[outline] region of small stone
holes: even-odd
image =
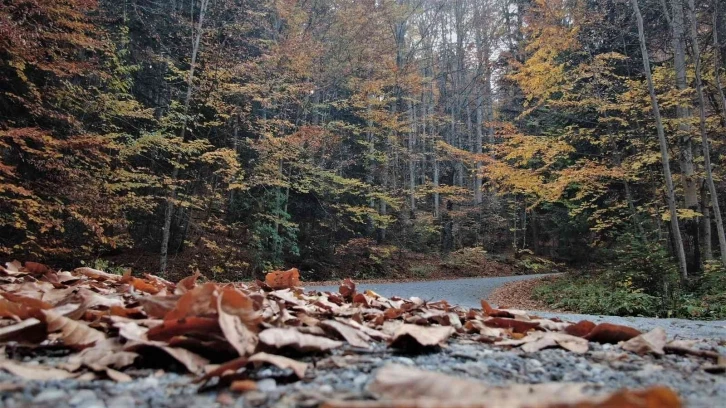
[[[318,392],[322,394],[332,394],[334,391],[333,387],[331,385],[327,384],[324,384],[318,388]]]
[[[246,393],[244,398],[246,402],[253,406],[259,406],[265,403],[267,399],[267,395],[265,393],[258,391],[251,391]]]
[[[41,392],[33,398],[33,403],[44,403],[67,399],[69,397],[65,391],[56,389],[48,389],[50,390],[45,390]]]
[[[396,359],[398,363],[405,365],[414,366],[415,364],[415,363],[412,359],[405,357],[399,357]]]
[[[133,408],[136,406],[136,402],[132,396],[128,395],[121,395],[115,397],[108,400],[107,405],[110,408]]]
[[[358,386],[366,383],[368,379],[368,376],[364,374],[359,374],[353,381],[353,383]]]
[[[277,385],[275,380],[271,378],[267,378],[261,380],[257,382],[257,387],[258,391],[268,393],[273,391],[276,389]]]

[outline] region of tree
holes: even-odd
[[[643,60],[644,71],[648,85],[654,118],[660,147],[663,170],[663,174],[665,181],[668,206],[670,214],[671,230],[675,247],[681,275],[685,279],[688,275],[687,264],[679,227],[673,182],[670,167],[667,141],[665,137],[659,106],[652,77],[642,15],[639,7],[638,0],[630,0],[636,16],[640,46]]]

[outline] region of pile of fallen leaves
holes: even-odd
[[[269,274],[265,282],[225,284],[199,283],[199,272],[176,283],[148,274],[136,278],[129,273],[122,276],[86,267],[58,272],[42,264],[15,261],[0,269],[0,344],[18,344],[39,349],[59,347],[73,351],[70,358],[54,367],[22,364],[0,355],[0,369],[28,380],[108,378],[117,381],[133,380],[124,370],[142,364],[156,363],[182,367],[195,376],[201,390],[213,386],[243,392],[257,388],[250,374],[262,365],[274,365],[298,380],[310,379],[316,371],[299,358],[343,347],[349,354],[379,346],[423,352],[444,346],[452,338],[504,347],[520,347],[528,353],[555,346],[577,353],[587,353],[590,342],[619,343],[623,349],[642,354],[691,353],[689,349],[678,344],[666,344],[666,333],[660,328],[645,334],[628,327],[584,321],[574,324],[531,316],[519,311],[493,309],[483,300],[481,310],[452,306],[445,301],[427,302],[418,298],[386,298],[369,290],[359,294],[353,281],[345,279],[337,293],[303,292],[297,270]],[[625,391],[596,398],[583,393],[580,385],[543,385],[494,388],[481,383],[394,365],[381,368],[368,389],[377,401],[328,401],[326,407],[476,407],[493,406],[530,407],[680,407],[678,397],[669,389],[657,388],[636,392]]]

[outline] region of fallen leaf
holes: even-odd
[[[174,292],[175,294],[180,295],[185,293],[195,288],[197,280],[201,276],[201,272],[197,269],[194,274],[183,279],[177,283]]]
[[[0,298],[0,317],[7,317],[12,318],[18,320],[24,320],[33,317],[37,315],[37,309],[30,308],[24,305],[13,302],[6,299]]]
[[[293,328],[273,328],[262,331],[259,335],[260,342],[270,347],[279,349],[287,347],[304,352],[316,352],[325,351],[342,346],[342,342],[333,340],[323,337],[302,333]]]
[[[266,284],[273,289],[277,289],[290,288],[300,286],[300,276],[299,271],[296,267],[286,271],[274,271],[266,274],[265,281]]]
[[[641,332],[628,326],[617,325],[608,323],[600,323],[585,336],[584,338],[594,342],[615,344],[621,341],[626,341],[641,334]]]
[[[622,349],[642,355],[650,353],[658,355],[663,355],[667,337],[665,330],[659,327],[646,333],[639,335],[628,340],[621,345]]]
[[[571,325],[566,328],[565,331],[568,334],[580,337],[583,337],[590,333],[596,326],[596,324],[590,321],[586,320],[582,320],[576,324]]]
[[[371,337],[356,328],[341,322],[333,320],[328,320],[320,322],[320,326],[328,329],[336,333],[350,344],[351,346],[363,348],[370,348]]]
[[[144,311],[149,317],[158,318],[163,318],[175,308],[181,296],[139,296],[137,299]]]
[[[46,366],[39,365],[21,364],[8,360],[0,360],[0,368],[14,375],[22,378],[26,380],[37,380],[41,381],[54,380],[58,380],[72,378],[74,375],[68,371]]]
[[[394,332],[390,346],[396,348],[408,349],[418,347],[433,347],[442,345],[455,331],[452,327],[446,326],[431,327],[407,324],[403,324]]]
[[[243,393],[245,392],[254,391],[258,389],[256,382],[251,380],[240,380],[236,381],[233,381],[230,386],[229,389],[234,392],[238,392]]]
[[[133,351],[143,355],[145,355],[146,350],[153,349],[161,350],[182,364],[190,372],[194,374],[198,374],[202,372],[204,367],[210,362],[208,360],[183,348],[168,347],[158,342],[132,342],[123,349],[126,351]]]
[[[350,278],[346,278],[341,284],[339,288],[339,293],[346,299],[351,300],[356,294],[356,286],[354,282]]]
[[[222,332],[229,343],[238,353],[241,356],[251,355],[255,350],[258,343],[258,339],[256,333],[260,318],[258,313],[254,309],[254,303],[250,298],[238,291],[232,288],[223,290],[218,299],[218,324]]]
[[[41,309],[45,310],[50,309],[53,307],[52,305],[39,299],[24,296],[12,293],[7,292],[3,292],[1,295],[6,299],[14,303],[29,307],[35,309]]]
[[[589,350],[588,341],[582,338],[564,333],[550,332],[532,332],[520,340],[507,340],[495,343],[497,345],[503,345],[520,346],[523,351],[531,353],[547,348],[558,346],[569,351],[580,354],[586,353]]]
[[[209,317],[187,317],[179,319],[171,320],[166,320],[161,324],[149,329],[146,335],[149,340],[156,341],[167,341],[173,337],[182,335],[186,335],[194,333],[203,334],[207,334],[222,333],[217,319]]]
[[[163,320],[175,320],[190,316],[212,316],[217,314],[217,302],[218,288],[216,284],[210,282],[197,287],[181,296],[177,302],[175,308],[168,313]]]
[[[92,279],[104,281],[106,280],[113,281],[117,281],[121,280],[122,276],[118,275],[112,274],[102,271],[88,267],[82,267],[80,268],[76,268],[73,272],[80,274]]]
[[[248,361],[251,363],[258,363],[256,365],[263,363],[271,364],[282,369],[291,369],[299,379],[304,379],[308,364],[282,356],[260,352],[251,356]]]
[[[29,262],[25,262],[23,269],[26,272],[36,275],[42,275],[49,272],[52,272],[50,268],[46,265],[40,263],[27,261]]]
[[[82,322],[76,321],[50,310],[41,311],[45,318],[49,332],[53,332],[60,331],[60,338],[66,346],[77,348],[83,348],[94,345],[97,342],[105,340],[106,336],[101,332],[88,326]]]
[[[525,333],[531,330],[539,327],[539,323],[535,322],[528,322],[519,320],[504,318],[497,317],[493,317],[483,321],[484,325],[492,327],[504,328],[511,329],[515,333]]]
[[[126,374],[116,370],[110,368],[106,368],[104,371],[107,376],[112,380],[116,381],[117,382],[129,382],[133,380],[130,376]]]

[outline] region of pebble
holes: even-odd
[[[267,393],[274,391],[277,387],[277,385],[275,379],[270,378],[266,378],[261,380],[257,382],[257,387],[258,391],[262,392]]]
[[[48,389],[42,391],[36,396],[32,399],[34,403],[42,404],[43,403],[61,401],[67,399],[68,395],[65,391],[56,389]]]
[[[136,406],[136,402],[134,398],[129,395],[119,395],[108,400],[107,404],[106,404],[108,408],[133,408]]]

